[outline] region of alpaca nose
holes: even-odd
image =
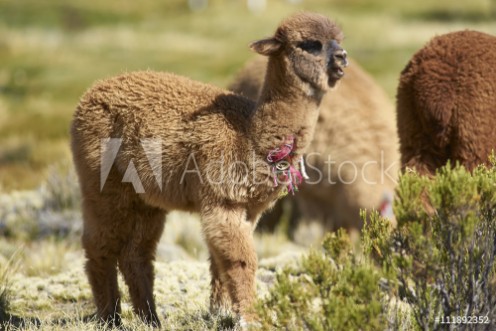
[[[349,63],[348,62],[347,58],[347,54],[346,50],[342,49],[341,49],[334,52],[333,57],[335,62],[340,64],[341,67],[347,67]]]
[[[348,66],[347,53],[337,42],[336,40],[332,40],[330,43],[329,48],[331,52],[331,60],[330,62],[338,65],[341,67],[346,67]]]

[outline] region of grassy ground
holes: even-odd
[[[101,1],[97,3],[80,0],[0,0],[0,137],[0,189],[7,190],[36,187],[46,174],[47,167],[52,163],[70,158],[67,145],[68,128],[72,113],[82,93],[97,79],[137,69],[167,70],[219,85],[224,86],[236,70],[252,55],[247,46],[251,40],[270,34],[281,19],[291,13],[303,9],[321,12],[337,20],[342,26],[347,37],[345,45],[351,55],[369,70],[393,97],[399,72],[413,53],[433,35],[459,29],[469,28],[496,33],[496,23],[492,19],[494,11],[489,0],[451,0],[402,2],[383,0],[338,0],[328,1],[306,0],[294,5],[284,0],[268,1],[267,10],[257,14],[248,11],[244,1],[224,0],[210,1],[209,7],[201,12],[191,12],[184,1],[176,0],[160,1],[148,0],[136,2],[113,0]]]
[[[77,330],[98,329],[95,322],[88,322],[88,318],[94,311],[92,296],[84,270],[84,258],[80,240],[81,234],[81,214],[78,207],[79,196],[77,184],[71,171],[63,168],[57,168],[38,190],[13,192],[0,194],[0,331],[4,321],[9,320],[23,330],[45,329],[54,330]],[[233,325],[233,316],[215,316],[208,313],[209,282],[208,251],[204,242],[197,214],[171,213],[167,219],[165,230],[157,249],[155,294],[160,317],[167,330],[217,330]],[[294,264],[305,250],[289,241],[281,232],[272,235],[260,234],[255,235],[257,251],[260,261],[260,268],[258,272],[258,293],[263,296],[275,279],[275,270],[289,263]],[[121,278],[120,285],[123,295],[123,312],[127,330],[141,330],[145,327],[132,313],[127,289]]]
[[[84,256],[79,240],[79,234],[74,233],[63,238],[52,236],[45,238],[25,240],[23,245],[19,239],[0,240],[0,323],[6,319],[2,317],[2,289],[6,288],[7,311],[11,314],[12,325],[24,330],[48,329],[53,330],[95,330],[100,329],[91,318],[94,308],[92,296],[84,270]],[[211,315],[208,311],[209,286],[210,280],[207,258],[207,251],[202,239],[199,222],[194,215],[173,214],[166,226],[165,234],[159,245],[155,267],[156,272],[154,293],[156,298],[158,314],[166,330],[221,330],[235,326],[234,317]],[[275,271],[285,265],[294,264],[303,253],[303,249],[296,246],[280,235],[257,235],[256,239],[260,264],[257,274],[257,291],[260,296],[265,295],[275,279]],[[133,313],[130,304],[129,294],[121,276],[119,282],[123,298],[123,318],[126,330],[143,330],[145,327]]]

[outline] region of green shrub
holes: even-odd
[[[384,227],[380,219],[372,217],[370,223],[366,224],[364,232],[370,239],[368,243],[369,250],[384,267],[397,287],[399,297],[410,305],[417,327],[423,330],[492,330],[496,321],[496,294],[493,282],[496,247],[496,171],[494,163],[489,167],[479,167],[471,173],[461,166],[452,167],[448,165],[440,169],[432,179],[412,173],[401,176],[394,208],[398,226],[389,236],[379,235]],[[474,316],[487,316],[484,320],[493,324],[478,324],[460,323],[454,325],[442,324],[443,319],[459,317],[459,321],[468,321]]]
[[[327,235],[323,242],[322,249],[313,251],[301,261],[301,270],[285,269],[277,275],[277,281],[267,297],[261,300],[256,307],[263,330],[272,330],[276,329],[291,330],[383,330],[386,323],[385,308],[382,303],[383,295],[379,287],[381,275],[380,269],[374,267],[363,253],[361,245],[353,245],[345,231],[340,232]]]
[[[496,237],[496,163],[493,157],[492,166],[480,166],[471,173],[462,167],[448,165],[440,169],[434,178],[423,177],[413,172],[402,175],[399,182],[394,209],[398,226],[392,229],[388,220],[381,218],[377,212],[362,215],[365,223],[360,242],[354,246],[344,232],[328,235],[319,251],[314,250],[303,259],[300,270],[285,269],[278,274],[276,283],[266,298],[259,301],[256,307],[263,329],[306,330],[494,330],[496,322],[496,278],[495,271]],[[474,323],[474,317],[481,318],[483,323]]]

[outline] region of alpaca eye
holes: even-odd
[[[314,40],[306,40],[308,41],[303,41],[299,43],[298,43],[297,47],[311,54],[315,54],[313,55],[319,54],[322,50],[322,44],[320,41]]]

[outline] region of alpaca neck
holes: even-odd
[[[303,154],[313,138],[314,131],[318,116],[318,108],[323,95],[320,91],[314,91],[310,85],[302,82],[291,72],[287,70],[288,64],[284,63],[282,59],[275,59],[271,57],[268,63],[265,81],[257,105],[253,120],[254,143],[258,152],[263,155],[282,144],[286,138],[293,136],[295,140],[295,154]]]

